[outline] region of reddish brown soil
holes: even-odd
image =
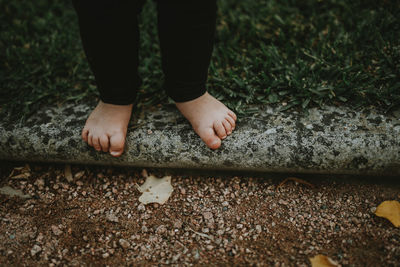
[[[30,177],[23,179],[14,179],[9,176],[13,168],[25,164],[17,163],[1,163],[0,174],[0,187],[8,185],[33,197],[29,199],[0,195],[0,265],[31,265],[152,265],[165,264],[188,265],[247,265],[310,266],[309,258],[318,254],[326,255],[344,266],[400,266],[400,229],[394,227],[388,220],[374,216],[374,208],[385,200],[400,200],[400,182],[377,177],[373,179],[296,176],[311,183],[314,187],[290,181],[277,188],[284,176],[250,177],[184,175],[184,171],[172,175],[173,194],[165,205],[151,204],[145,206],[138,201],[140,194],[135,187],[136,183],[141,184],[144,180],[139,170],[115,168],[72,166],[73,182],[68,182],[64,176],[64,166],[30,164]],[[162,177],[166,171],[155,170],[150,172]]]

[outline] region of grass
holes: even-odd
[[[317,1],[271,0],[245,1],[237,0],[218,0],[218,16],[216,40],[212,61],[209,71],[209,91],[238,113],[251,113],[250,104],[279,104],[283,109],[298,108],[305,109],[326,104],[341,105],[346,102],[354,107],[371,106],[387,111],[400,105],[400,6],[396,0],[371,1],[321,0]],[[0,0],[0,102],[2,111],[17,113],[21,118],[28,116],[44,104],[52,102],[62,103],[66,101],[86,101],[96,98],[96,86],[81,47],[75,13],[70,2],[61,0],[13,1]],[[138,103],[138,108],[167,102],[167,97],[161,89],[163,79],[156,27],[155,3],[147,1],[141,17],[141,64],[139,69],[143,82]]]

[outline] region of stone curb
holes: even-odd
[[[144,112],[128,131],[126,151],[120,158],[114,158],[105,153],[96,152],[81,141],[80,132],[89,113],[93,107],[86,105],[73,105],[69,104],[63,107],[46,107],[30,118],[22,126],[5,117],[0,121],[0,159],[25,161],[62,162],[77,164],[90,164],[119,165],[139,167],[189,168],[193,169],[298,173],[378,175],[400,176],[400,114],[385,115],[372,111],[357,112],[346,107],[326,107],[322,109],[311,109],[307,115],[296,112],[280,112],[270,107],[260,108],[257,115],[240,118],[235,133],[223,141],[222,147],[215,151],[208,149],[194,132],[189,124],[172,105],[153,111]]]

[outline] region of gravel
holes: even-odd
[[[52,225],[51,228],[52,231],[54,235],[58,236],[62,234],[62,231],[56,226]]]
[[[366,180],[353,178],[317,177],[298,176],[314,186],[291,181],[278,186],[286,177],[281,176],[271,177],[206,176],[181,174],[172,176],[173,193],[165,205],[153,204],[144,205],[138,201],[140,194],[135,187],[145,182],[141,171],[121,168],[71,166],[70,182],[65,178],[65,166],[32,164],[28,168],[15,163],[6,163],[0,168],[1,182],[0,187],[9,186],[32,197],[28,199],[0,194],[0,262],[5,265],[141,265],[145,264],[204,265],[305,266],[310,264],[309,258],[319,254],[324,254],[342,265],[365,266],[400,266],[400,230],[384,219],[374,215],[377,206],[384,200],[400,200],[400,183],[379,177]],[[160,178],[168,173],[160,170],[146,170]],[[19,175],[17,179],[9,176],[14,167],[25,167],[14,170],[13,176]]]
[[[43,250],[42,249],[39,245],[34,245],[30,252],[31,252],[31,256],[33,257],[38,253]]]
[[[130,243],[126,240],[121,238],[120,240],[119,238],[119,243],[122,248],[126,249],[130,247]]]
[[[112,213],[111,213],[107,215],[107,219],[108,221],[118,223],[119,221],[118,217],[114,214]]]

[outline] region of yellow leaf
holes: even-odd
[[[399,227],[400,225],[400,204],[398,201],[392,200],[394,201],[385,201],[380,204],[377,208],[375,214],[377,216],[385,218],[389,220],[395,227]]]
[[[337,263],[328,257],[324,255],[320,255],[321,254],[314,256],[315,257],[309,259],[312,267],[334,267],[339,266],[338,263]]]

